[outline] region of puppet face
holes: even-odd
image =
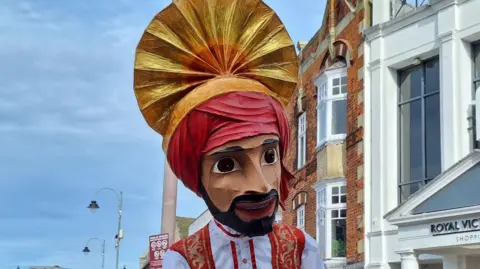
[[[202,172],[201,181],[206,193],[213,204],[220,212],[226,212],[230,210],[234,210],[236,216],[244,222],[249,222],[263,218],[272,216],[275,212],[277,208],[279,198],[277,194],[280,186],[281,172],[281,165],[279,143],[279,138],[275,135],[262,135],[254,137],[248,138],[231,142],[220,147],[216,148],[204,155],[202,162]]]

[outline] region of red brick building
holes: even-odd
[[[283,215],[283,222],[303,229],[317,240],[321,254],[325,260],[328,268],[345,265],[349,268],[363,268],[363,131],[363,43],[362,30],[370,25],[371,0],[328,0],[322,25],[310,42],[298,42],[300,68],[299,75],[299,85],[289,108],[289,115],[292,126],[292,138],[286,164],[294,173],[296,180],[292,183],[290,192]]]

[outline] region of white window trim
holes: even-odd
[[[307,147],[306,149],[307,131],[307,125],[306,112],[303,112],[298,118],[298,127],[297,125],[298,136],[297,141],[298,139],[297,146],[297,169],[299,169],[303,168],[306,164],[306,155]],[[303,121],[304,127],[302,132],[301,130],[301,125]],[[303,154],[301,157],[301,152],[300,150],[301,146],[303,149]],[[301,145],[302,141],[301,137],[303,136],[303,145]]]
[[[300,230],[305,230],[305,205],[303,204],[296,209],[297,217],[297,228],[302,229]],[[303,222],[300,221],[303,219]],[[303,212],[303,216],[302,214]]]
[[[317,149],[323,146],[328,143],[339,142],[345,140],[347,134],[338,134],[332,135],[332,121],[331,123],[332,115],[332,105],[333,101],[339,100],[343,100],[347,98],[347,93],[341,93],[334,96],[332,94],[333,83],[333,79],[342,77],[347,75],[347,67],[324,71],[322,75],[317,78],[314,82],[319,92],[317,92]],[[327,121],[326,126],[326,135],[325,139],[320,139],[320,126],[319,122],[320,116],[320,105],[325,102],[326,108],[326,117]],[[322,98],[321,90],[323,85],[327,86],[326,90],[326,94],[325,98]]]
[[[275,223],[281,224],[282,222],[282,212],[281,214],[278,210],[275,215]]]
[[[317,198],[316,211],[316,221],[317,236],[316,240],[318,245],[320,245],[320,240],[324,240],[323,243],[325,247],[325,259],[345,261],[347,257],[332,257],[332,241],[331,236],[325,236],[324,238],[320,238],[320,233],[318,224],[320,221],[319,214],[322,209],[325,213],[324,225],[325,229],[325,235],[332,235],[331,219],[331,210],[347,209],[346,203],[336,204],[331,204],[332,187],[337,187],[346,186],[346,182],[345,178],[338,178],[330,180],[319,182],[311,187],[315,189]],[[322,190],[325,190],[325,200],[326,202],[323,206],[320,202],[318,195]]]

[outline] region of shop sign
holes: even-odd
[[[450,234],[462,233],[474,231],[480,231],[480,218],[470,218],[472,219],[459,220],[436,223],[430,225],[430,231],[433,236],[445,235]]]

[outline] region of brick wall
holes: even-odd
[[[300,170],[296,170],[297,152],[297,119],[298,113],[296,106],[299,92],[295,93],[288,109],[288,113],[292,127],[292,138],[286,160],[287,167],[293,169],[296,179],[291,185],[290,194],[286,202],[286,209],[283,213],[283,220],[285,224],[296,225],[296,212],[292,206],[294,197],[300,192],[307,192],[307,201],[305,205],[305,219],[306,232],[315,238],[316,234],[316,194],[311,185],[322,179],[317,178],[316,141],[317,121],[316,108],[317,104],[315,87],[313,80],[332,60],[336,55],[345,56],[350,65],[348,70],[347,126],[346,153],[347,211],[347,264],[354,264],[363,261],[363,165],[363,63],[363,38],[361,32],[368,22],[364,22],[364,6],[362,1],[350,1],[355,8],[355,12],[350,12],[344,1],[329,0],[326,7],[323,23],[320,29],[299,55],[301,67],[299,88],[303,88],[303,95],[306,99],[307,127],[307,165]],[[339,29],[333,39],[334,49],[332,55],[328,51],[328,46],[322,46],[330,37],[330,26],[331,22]],[[330,8],[334,2],[335,8]],[[324,48],[320,52],[319,48]]]
[[[288,152],[286,158],[286,166],[292,170],[296,179],[290,186],[290,194],[286,201],[286,209],[283,213],[282,219],[283,223],[296,226],[296,212],[293,208],[293,200],[299,192],[307,192],[307,201],[305,205],[305,231],[315,238],[316,234],[316,193],[311,187],[312,182],[316,181],[316,136],[316,104],[313,102],[307,102],[306,114],[307,124],[307,141],[306,165],[301,169],[297,171],[297,139],[298,135],[297,130],[298,124],[295,112],[296,101],[299,93],[295,93],[288,109],[288,115],[290,120],[292,133]],[[312,98],[314,90],[311,83],[304,88],[304,94],[309,101]]]

